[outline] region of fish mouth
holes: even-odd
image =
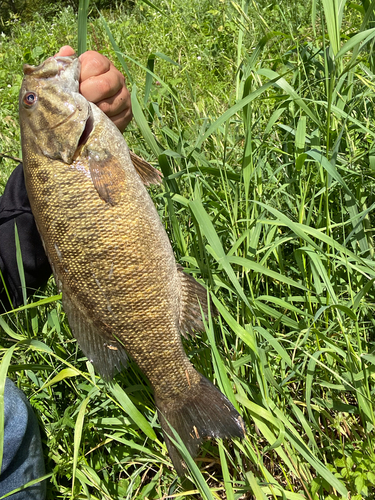
[[[62,78],[64,80],[74,80],[78,86],[80,71],[80,62],[77,56],[73,55],[74,56],[54,56],[47,59],[41,64],[36,66],[27,64],[23,65],[23,71],[25,76],[29,76],[31,75],[36,78],[45,79],[53,78],[57,76]]]
[[[90,107],[89,112],[85,126],[77,144],[77,148],[81,148],[87,142],[92,131],[94,126],[94,121],[92,113]]]

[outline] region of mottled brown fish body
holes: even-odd
[[[126,352],[130,354],[151,382],[171,457],[179,473],[184,473],[184,467],[178,454],[167,437],[169,431],[167,421],[178,431],[192,453],[196,453],[202,438],[212,436],[244,436],[242,419],[226,398],[196,371],[186,356],[181,341],[181,331],[194,330],[202,326],[198,298],[207,314],[206,291],[177,266],[170,243],[155,207],[130,159],[128,148],[121,134],[109,119],[95,106],[84,99],[78,92],[79,64],[77,58],[49,58],[37,69],[26,65],[24,81],[20,93],[20,116],[25,180],[33,212],[58,285],[63,295],[63,303],[72,330],[84,352],[104,377],[110,378],[126,364]],[[213,409],[207,401],[209,397],[217,411],[223,412],[216,427],[207,430],[202,422]],[[144,181],[155,179],[155,173],[151,169]],[[191,408],[192,414],[181,417],[187,406]]]

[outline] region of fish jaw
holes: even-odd
[[[87,134],[87,122],[92,130],[90,107],[88,101],[79,92],[80,61],[74,56],[67,57],[51,57],[39,66],[24,65],[24,77],[19,96],[19,111],[21,131],[23,138],[23,159],[34,155],[36,146],[44,156],[53,160],[60,160],[67,164],[71,164],[80,142],[82,136]]]
[[[36,66],[25,64],[23,68],[24,75],[28,77],[32,77],[36,79],[45,79],[58,77],[60,82],[60,86],[64,88],[65,91],[70,91],[79,92],[79,80],[81,67],[79,59],[75,55],[63,57],[59,56],[51,57],[47,59],[40,65]]]

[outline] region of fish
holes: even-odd
[[[244,438],[246,431],[243,419],[227,398],[206,378],[195,369],[185,352],[180,336],[203,330],[202,312],[208,318],[209,307],[206,289],[183,270],[176,261],[170,241],[154,204],[145,186],[162,182],[160,171],[130,152],[123,135],[101,110],[79,93],[80,62],[76,56],[47,58],[38,66],[24,65],[24,76],[19,96],[19,110],[23,164],[26,187],[33,214],[58,287],[62,294],[62,303],[72,332],[83,352],[105,380],[110,380],[127,365],[128,356],[134,360],[151,384],[160,423],[170,457],[178,474],[184,477],[188,468],[171,439],[173,427],[192,456],[196,457],[203,440],[210,438]]]

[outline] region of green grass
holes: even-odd
[[[152,189],[152,196],[173,243],[177,261],[209,287],[220,316],[197,337],[183,342],[196,368],[216,383],[243,414],[249,433],[244,441],[206,443],[196,462],[190,462],[190,481],[177,479],[163,442],[149,384],[134,364],[109,386],[97,377],[72,336],[58,298],[43,299],[56,294],[53,284],[26,309],[0,317],[1,340],[0,392],[9,361],[9,374],[27,394],[38,416],[42,430],[49,483],[48,498],[106,499],[209,498],[265,498],[310,499],[373,498],[375,489],[375,407],[374,240],[374,73],[370,50],[374,39],[371,13],[354,4],[337,0],[268,2],[160,2],[157,9],[140,0],[131,8],[120,7],[89,18],[87,46],[109,55],[128,76],[135,118],[125,135],[133,150],[162,169],[165,180],[163,189]],[[20,155],[16,102],[23,62],[37,63],[67,43],[77,46],[77,18],[68,8],[52,21],[37,18],[26,26],[14,21],[11,35],[0,38],[1,71],[0,151],[15,156]],[[1,176],[3,185],[15,162],[3,158]]]

